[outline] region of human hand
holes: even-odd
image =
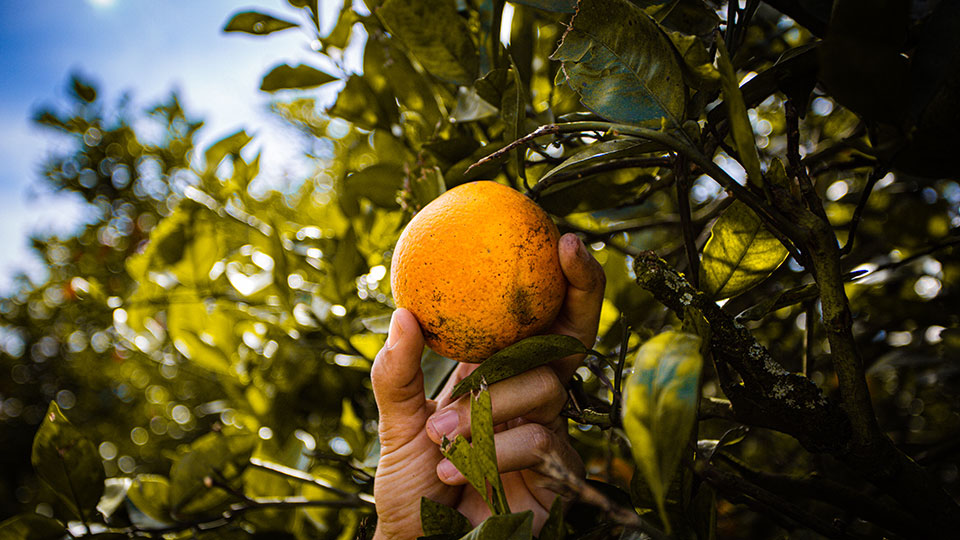
[[[439,443],[445,434],[450,440],[459,434],[469,437],[469,400],[450,401],[449,396],[453,386],[478,366],[473,364],[460,364],[436,402],[425,398],[419,360],[424,345],[419,326],[410,312],[399,308],[394,314],[387,343],[378,355],[371,372],[374,392],[380,411],[381,456],[374,487],[379,519],[376,538],[414,538],[422,534],[419,516],[419,502],[421,496],[457,509],[476,525],[490,514],[478,493],[463,487],[467,480],[439,453]],[[565,419],[559,416],[566,399],[564,385],[582,360],[582,356],[572,356],[518,375],[490,386],[498,461],[508,502],[513,511],[533,510],[534,528],[537,533],[546,519],[555,494],[546,487],[546,479],[533,470],[540,464],[540,456],[548,452],[556,454],[569,469],[582,474],[583,464],[568,442]],[[603,296],[604,278],[602,269],[575,235],[569,234],[561,238],[559,246],[561,266],[568,281],[567,296],[557,320],[548,332],[571,335],[591,347],[595,339]]]

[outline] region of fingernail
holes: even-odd
[[[590,256],[585,245],[582,240],[578,239],[577,256],[584,260],[589,260]]]
[[[387,349],[392,349],[402,336],[403,334],[403,330],[397,318],[397,311],[394,311],[392,315],[387,340],[385,345]]]
[[[447,410],[434,415],[427,421],[427,428],[433,432],[434,437],[438,439],[455,431],[459,422],[458,414],[453,410]]]
[[[441,480],[448,482],[453,482],[458,480],[463,476],[454,465],[448,459],[442,459],[437,466],[437,473]]]

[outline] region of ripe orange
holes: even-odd
[[[559,264],[557,228],[542,209],[524,195],[504,185],[489,181],[480,181],[460,185],[444,193],[417,213],[401,234],[392,257],[391,286],[396,305],[411,311],[418,319],[428,345],[437,353],[462,362],[480,362],[495,352],[519,340],[544,331],[557,315],[565,295],[566,281]]]

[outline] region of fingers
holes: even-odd
[[[529,469],[535,470],[542,464],[545,455],[554,454],[566,468],[579,475],[583,468],[582,461],[566,439],[566,434],[537,423],[525,423],[516,427],[497,433],[494,437],[498,467],[500,474]],[[437,475],[442,482],[449,485],[460,485],[466,483],[466,479],[448,459],[442,459],[437,466]]]
[[[556,419],[566,402],[566,392],[553,370],[546,366],[542,366],[495,383],[489,387],[492,406],[493,421],[495,425],[507,422],[521,417],[532,422],[548,423]],[[428,437],[439,445],[445,435],[451,441],[458,435],[470,436],[470,399],[460,399],[439,409],[427,419],[426,429]]]
[[[423,376],[420,366],[420,360],[424,345],[423,337],[415,317],[406,309],[397,309],[393,314],[386,343],[377,355],[371,370],[371,381],[380,416],[379,424],[381,444],[385,449],[390,446],[401,446],[412,440],[422,428],[428,414],[424,393]]]
[[[593,347],[596,338],[605,287],[605,276],[602,266],[595,260],[581,240],[574,233],[567,233],[561,237],[559,244],[559,255],[561,267],[569,284],[564,303],[551,332],[569,335],[578,339],[587,347]],[[580,357],[571,357],[553,364],[561,381],[565,381],[571,376],[581,361]]]

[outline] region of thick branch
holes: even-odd
[[[771,428],[794,436],[811,451],[838,452],[849,437],[849,424],[840,409],[823,395],[815,383],[805,377],[786,371],[745,327],[735,321],[732,316],[722,310],[702,292],[692,287],[688,281],[651,252],[643,252],[635,260],[637,282],[678,315],[682,317],[685,306],[691,306],[703,313],[711,328],[710,347],[719,372],[732,368],[742,381],[729,377],[721,377],[721,386],[732,402],[738,421],[753,425]]]
[[[871,522],[890,531],[908,537],[916,536],[919,524],[913,518],[898,508],[888,498],[867,496],[864,492],[842,483],[827,479],[815,473],[807,476],[798,476],[772,473],[753,469],[735,458],[723,452],[718,452],[716,456],[729,464],[746,479],[763,487],[779,493],[789,498],[802,498],[823,501]]]
[[[644,251],[635,261],[636,281],[681,317],[686,305],[699,309],[710,324],[712,334],[710,344],[723,389],[732,402],[738,420],[747,424],[769,428],[793,435],[806,449],[831,453],[892,497],[917,518],[921,528],[917,534],[928,539],[949,536],[946,532],[960,530],[960,508],[931,476],[897,448],[879,429],[870,407],[870,416],[865,415],[861,399],[869,400],[864,379],[856,380],[858,372],[862,378],[862,364],[849,327],[844,321],[851,320],[839,272],[839,250],[834,239],[832,258],[821,252],[815,253],[815,273],[819,276],[834,275],[835,279],[819,279],[825,330],[828,334],[844,400],[842,410],[822,395],[814,383],[805,377],[785,371],[748,331],[653,253]],[[848,415],[852,415],[858,424],[853,430]],[[743,381],[735,381],[733,372]]]

